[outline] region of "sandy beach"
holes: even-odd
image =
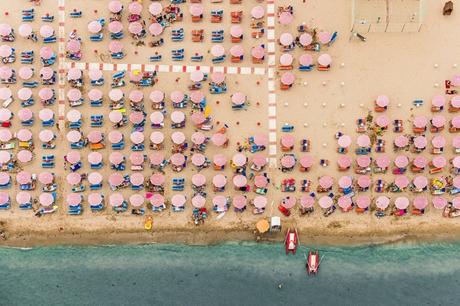
[[[123,0],[122,22],[124,37],[118,41],[123,45],[123,59],[112,59],[108,46],[113,41],[107,28],[112,15],[108,10],[109,1],[42,0],[39,7],[27,1],[0,4],[1,23],[10,25],[15,31],[15,41],[0,43],[15,48],[16,61],[4,65],[18,72],[24,65],[36,70],[32,80],[40,81],[40,51],[44,44],[39,32],[44,24],[54,29],[57,42],[48,44],[58,57],[51,67],[57,74],[57,83],[45,87],[55,90],[56,102],[45,107],[54,112],[56,125],[43,128],[38,114],[43,107],[38,96],[43,84],[31,89],[36,104],[23,108],[17,92],[23,87],[20,77],[14,84],[0,84],[12,91],[14,101],[6,107],[14,114],[7,129],[14,134],[23,128],[32,131],[33,160],[2,172],[11,174],[11,187],[0,190],[10,198],[11,207],[0,211],[0,229],[6,239],[0,241],[0,245],[21,247],[60,244],[92,244],[175,242],[194,244],[212,244],[224,241],[256,239],[255,224],[259,219],[280,215],[283,229],[298,228],[301,243],[335,245],[388,243],[409,240],[455,240],[460,232],[460,219],[442,217],[443,207],[456,201],[450,184],[434,195],[432,181],[456,177],[455,170],[450,163],[457,156],[452,144],[458,133],[449,130],[450,123],[458,114],[448,110],[450,101],[456,97],[455,87],[446,88],[446,82],[460,73],[458,58],[460,51],[455,28],[460,18],[456,10],[449,16],[441,15],[444,2],[415,0],[393,1],[319,1],[243,1],[235,5],[226,0],[218,3],[202,2],[203,20],[193,23],[190,13],[191,3],[173,4],[183,12],[183,19],[165,27],[163,33],[157,37],[150,35],[148,28],[151,23],[150,5],[155,2],[143,0],[140,20],[145,22],[147,35],[135,41],[129,33],[128,8],[131,1]],[[68,133],[77,130],[70,127],[67,114],[74,110],[80,112],[83,123],[78,130],[85,137],[95,130],[103,133],[105,148],[98,150],[105,165],[99,169],[91,169],[88,155],[94,151],[88,146],[78,149],[83,163],[75,173],[86,175],[97,172],[103,176],[102,188],[90,191],[88,179],[83,179],[85,190],[77,193],[68,182],[69,166],[64,167],[64,158],[70,150]],[[121,110],[128,118],[134,111],[129,105],[129,94],[136,89],[143,94],[145,125],[141,130],[145,137],[143,154],[146,160],[141,170],[131,168],[131,133],[139,130],[130,122],[116,129],[109,119],[113,110],[109,109],[112,75],[126,70],[125,86],[119,87],[123,92],[126,106]],[[41,208],[39,198],[43,192],[41,183],[27,192],[34,201],[31,210],[20,209],[16,200],[20,187],[15,176],[22,171],[38,175],[46,170],[55,174],[57,211],[38,217],[34,213]],[[164,134],[164,154],[168,160],[173,153],[171,135],[178,130],[184,134],[189,147],[182,152],[188,159],[186,168],[176,173],[169,164],[161,172],[149,167],[147,157],[155,151],[149,148],[149,136],[156,131]],[[114,172],[129,176],[139,172],[147,182],[153,173],[162,173],[165,179],[164,190],[166,209],[160,212],[152,212],[146,188],[134,191],[130,186],[114,191],[107,180]],[[170,96],[176,90],[191,96],[191,71],[200,70],[208,75],[208,80],[200,83],[207,102],[204,112],[211,117],[211,130],[201,130],[191,122],[191,115],[198,111],[190,106],[180,109],[172,107]],[[219,153],[228,159],[224,170],[216,170],[211,167],[199,170],[192,163],[192,134],[199,131],[211,139],[226,124],[227,147],[217,146],[210,140],[202,154],[211,161]],[[320,44],[320,51],[307,51],[297,46],[285,53],[278,41],[282,34],[302,35],[296,30],[300,24],[315,32],[338,33],[333,43]],[[418,193],[406,185],[397,193],[387,189],[396,180],[394,161],[398,155],[405,155],[411,163],[417,157],[424,156],[429,164],[417,173],[408,168],[403,174],[411,185],[415,177],[423,176],[429,184]],[[204,174],[207,184],[203,190],[208,214],[204,224],[197,226],[193,223],[192,178],[196,173]],[[118,213],[111,208],[109,198],[119,192],[127,203],[134,193],[144,196],[144,216],[131,214],[131,203],[126,211]],[[154,112],[149,97],[154,89],[165,93],[164,126],[161,130],[152,128],[149,117]],[[249,159],[242,176],[248,180],[249,192],[235,189],[232,180],[236,173],[230,164],[231,157],[240,151]],[[250,201],[261,194],[254,193],[254,177],[264,174],[269,178],[266,195],[267,205],[263,214],[254,214]],[[256,135],[264,135],[268,142],[260,152],[269,163],[259,172],[250,168],[255,153],[248,150],[247,139]],[[247,196],[247,210],[238,213],[231,204],[223,215],[213,211],[213,199],[220,194],[227,197]],[[83,86],[78,88],[86,102],[76,107],[69,106],[68,95],[74,88],[68,81],[68,71],[82,71]],[[242,11],[243,39],[238,43],[231,42],[231,11]],[[264,36],[255,39],[250,33],[260,29],[251,28],[251,10],[257,6],[263,7]],[[156,70],[155,85],[142,87],[129,82],[130,74]],[[64,55],[73,31],[81,44],[81,60],[71,60]],[[227,92],[211,95],[209,82],[216,72],[224,74]],[[88,23],[103,18],[102,41],[89,41]],[[87,198],[92,192],[105,195],[105,210],[92,213]],[[109,159],[114,151],[121,153],[126,159],[126,169],[122,171],[111,170]],[[38,135],[44,129],[52,131],[56,136],[54,149],[44,149]],[[68,194],[82,195],[81,214],[69,215]],[[122,133],[126,144],[122,150],[113,150],[108,138],[114,129]],[[404,216],[391,216],[396,198],[405,197],[410,203]],[[322,197],[330,195],[337,209],[329,217],[323,216],[324,209],[318,204]],[[173,111],[182,111],[186,117],[185,128],[172,129],[170,117]],[[356,154],[358,137],[370,136],[372,151],[361,155]],[[30,24],[38,36],[38,43],[17,34],[21,24]],[[312,214],[300,214],[301,198],[315,193]],[[377,218],[376,199],[385,195],[391,202],[383,218]],[[94,89],[101,91],[104,97],[103,107],[92,107],[87,94]],[[223,174],[229,179],[224,192],[215,192],[212,181],[216,174]],[[179,213],[171,210],[171,199],[176,195],[185,195],[185,209]],[[306,54],[313,56],[313,71],[299,71],[299,58]],[[32,126],[25,126],[17,114],[24,108],[31,109],[35,120]],[[246,94],[246,103],[243,110],[232,109],[232,95],[236,93]],[[213,63],[211,49],[217,45],[224,47],[226,58],[222,63]],[[376,171],[374,161],[384,154],[391,162],[386,173]],[[297,161],[293,170],[282,171],[282,158],[287,154],[294,154]],[[288,216],[284,215],[278,207],[287,196],[297,199]],[[326,192],[318,192],[319,178],[326,175],[333,178],[333,187]],[[406,149],[395,151],[392,144],[399,135],[406,135],[411,143]],[[280,24],[279,9],[291,5],[293,22]],[[345,154],[338,153],[338,135],[347,135],[352,140]],[[263,45],[266,55],[261,63],[251,61],[252,48]],[[333,61],[327,71],[318,71],[317,59],[327,53]],[[105,81],[102,86],[91,86],[89,72],[100,70]],[[242,46],[245,59],[233,63],[229,50],[236,45]],[[20,52],[33,49],[36,58],[33,64],[21,64]],[[282,77],[287,71],[296,77],[291,88],[285,90],[280,89]],[[445,142],[442,154],[432,154],[432,140],[439,135]],[[414,132],[412,125],[422,115],[428,120],[426,132]],[[375,103],[378,96],[388,96],[389,104],[383,112],[376,112]],[[344,213],[337,203],[340,197],[349,197],[355,206]],[[55,168],[42,169],[42,157],[49,154],[55,155]],[[353,162],[347,171],[340,171],[336,161],[346,155]],[[418,135],[427,141],[426,149],[414,152],[412,143]],[[21,22],[21,10],[34,8],[35,21]],[[352,182],[352,196],[339,187],[339,182],[346,175]],[[292,71],[280,66],[280,58],[288,53],[293,57]],[[384,115],[389,123],[386,130],[375,132],[376,119]],[[211,43],[211,31],[225,30],[223,43]],[[299,158],[309,155],[313,162],[307,171],[300,171]],[[294,178],[296,187],[295,192],[283,192],[282,182]],[[433,130],[431,122],[435,116],[442,116],[445,121],[443,129]],[[266,233],[261,240],[281,241],[285,238],[283,233]],[[279,142],[288,135],[294,137],[293,149],[283,149]],[[184,28],[184,40],[171,42],[171,32],[180,28]],[[358,191],[357,181],[363,175],[370,180],[370,188]],[[415,215],[413,203],[416,198],[426,202],[421,215]],[[432,99],[439,95],[446,105],[438,111],[432,110]],[[220,23],[211,23],[211,10],[223,10],[223,17]],[[372,164],[360,172],[357,159],[364,156],[370,158]],[[361,133],[357,129],[357,120],[370,116],[372,120]],[[442,156],[447,164],[432,173],[434,157]],[[203,42],[192,42],[191,30],[204,30]],[[172,61],[171,50],[185,49],[183,61]],[[104,122],[99,128],[89,125],[93,115],[104,116]],[[184,178],[184,190],[173,191],[171,181]],[[360,212],[356,211],[358,198],[369,199],[370,204]],[[153,217],[153,231],[144,231],[144,225],[146,215]],[[401,120],[404,130],[401,134],[393,129],[393,120]],[[384,142],[385,152],[376,152],[376,140]],[[192,62],[190,58],[197,53],[203,55],[203,62]],[[301,152],[301,140],[309,140],[309,150]],[[153,47],[148,44],[160,38],[164,39],[164,45]],[[382,193],[376,190],[379,179],[387,183]],[[54,22],[43,22],[40,17],[47,14],[54,16]],[[432,201],[436,198],[446,202],[442,207],[435,208]],[[302,192],[301,180],[309,180],[310,188]],[[162,61],[150,62],[149,57],[161,55]],[[71,18],[69,14],[82,11],[81,18]],[[21,149],[8,150],[14,158]],[[165,10],[170,1],[159,1]],[[283,132],[286,126],[293,126],[293,131]],[[364,35],[365,42],[352,34]]]

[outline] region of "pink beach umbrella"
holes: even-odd
[[[376,118],[376,125],[382,128],[387,128],[390,123],[390,121],[389,117],[385,115],[381,115]]]
[[[281,55],[279,61],[280,61],[280,65],[284,66],[288,66],[292,65],[293,61],[293,57],[292,55],[288,53],[285,53]]]
[[[123,24],[119,21],[111,21],[108,25],[108,29],[110,33],[115,33],[113,34],[119,33],[123,31]]]
[[[294,157],[295,156],[290,155],[286,155],[281,158],[281,163],[282,167],[287,168],[291,168],[295,166],[296,161]]]
[[[93,152],[89,153],[87,158],[89,163],[94,165],[99,164],[102,162],[103,158],[102,154],[98,152]]]
[[[19,35],[23,37],[24,38],[28,38],[31,34],[32,36],[33,30],[31,25],[27,23],[24,23],[19,26],[18,31]]]
[[[291,24],[294,18],[292,14],[288,12],[282,12],[279,16],[279,23],[283,25],[287,25]]]
[[[256,208],[261,209],[265,208],[268,202],[267,198],[264,196],[259,196],[261,195],[254,197],[253,203]]]
[[[413,123],[414,127],[419,128],[425,128],[428,123],[428,119],[424,116],[417,116],[416,118],[415,116]]]
[[[338,145],[343,148],[346,148],[350,146],[352,141],[350,136],[346,135],[343,135],[338,138]]]
[[[414,138],[414,146],[419,149],[423,149],[426,148],[427,144],[427,140],[425,136],[416,136],[418,137]]]
[[[81,140],[82,139],[82,135],[79,131],[73,130],[69,132],[68,132],[66,136],[67,140],[72,143],[75,143]]]
[[[369,156],[360,156],[356,158],[357,165],[362,168],[366,168],[370,166],[371,162],[371,160]]]
[[[311,34],[307,33],[302,33],[299,38],[299,41],[301,45],[305,47],[309,45],[313,42],[313,38],[312,38]]]
[[[319,65],[326,67],[331,65],[332,61],[332,59],[330,55],[328,54],[321,54],[318,58],[317,60]]]
[[[369,147],[371,145],[371,141],[368,135],[359,135],[357,139],[357,145],[360,147]]]
[[[131,22],[128,27],[128,31],[133,34],[140,34],[142,32],[143,28],[142,24],[138,22]]]
[[[99,143],[103,140],[103,136],[102,132],[95,130],[89,132],[87,137],[89,142],[93,144],[95,144]]]
[[[143,196],[139,194],[134,194],[129,197],[129,201],[132,206],[135,207],[139,208],[139,207],[143,206],[145,200]]]
[[[222,188],[226,185],[227,181],[227,177],[222,174],[218,174],[214,176],[212,180],[213,185],[218,188]]]
[[[443,156],[435,156],[437,157],[433,157],[431,164],[436,168],[442,168],[446,166],[447,165],[447,161],[445,157]]]
[[[322,31],[317,34],[318,40],[321,44],[326,44],[330,42],[332,37],[332,34],[330,32],[324,31]]]
[[[386,155],[378,155],[375,161],[377,166],[380,168],[384,169],[388,168],[390,164],[390,160],[388,156]]]
[[[115,14],[120,13],[123,8],[122,2],[118,0],[113,0],[108,3],[108,8],[110,12]]]
[[[370,176],[366,175],[362,175],[358,177],[357,182],[358,186],[361,188],[369,188],[371,184],[371,180]]]
[[[227,199],[223,196],[219,195],[214,197],[213,197],[212,201],[214,206],[221,208],[224,208],[227,203]]]
[[[416,209],[420,209],[421,210],[426,208],[428,204],[428,199],[424,196],[416,196],[413,201],[413,205]]]
[[[376,99],[376,105],[383,108],[388,106],[390,102],[389,97],[385,95],[379,95]]]
[[[244,209],[246,207],[247,203],[247,197],[242,195],[238,195],[233,198],[233,203],[232,201],[233,206],[237,209]]]
[[[109,200],[111,206],[114,207],[119,207],[123,205],[124,199],[123,195],[120,193],[114,193],[110,195]]]
[[[112,41],[110,42],[108,47],[110,52],[113,53],[118,53],[122,52],[123,48],[123,44],[121,42],[112,40],[114,41]]]
[[[456,117],[452,118],[451,123],[454,128],[459,129],[460,127],[460,116],[454,116]]]
[[[192,4],[190,7],[190,14],[195,17],[198,17],[202,15],[204,11],[203,5],[199,4]]]
[[[247,182],[247,178],[245,176],[241,175],[235,175],[233,178],[233,183],[235,187],[240,188],[246,186]]]
[[[97,81],[103,78],[103,74],[101,70],[97,69],[92,69],[88,71],[88,75],[91,80],[93,81]]]
[[[66,156],[66,160],[71,164],[75,164],[79,162],[81,159],[81,154],[77,151],[73,150],[75,151],[69,151]]]
[[[99,33],[102,29],[102,26],[100,22],[96,20],[94,20],[89,23],[88,24],[88,31],[91,33],[95,34]]]
[[[456,197],[452,199],[452,204],[455,209],[460,209],[460,197]]]
[[[179,153],[174,153],[170,158],[171,163],[176,166],[182,166],[185,162],[185,156],[183,154]]]
[[[39,32],[40,34],[43,38],[48,38],[54,35],[55,32],[52,26],[48,25],[42,25]]]
[[[21,141],[26,142],[31,140],[32,138],[32,132],[30,130],[26,129],[21,129],[17,132],[16,136],[20,142]]]
[[[280,43],[284,46],[289,46],[293,43],[294,39],[294,36],[293,38],[292,34],[286,32],[281,34],[279,39]]]
[[[442,136],[438,135],[434,137],[433,137],[431,141],[433,147],[440,149],[438,148],[443,148],[446,144],[446,139]]]
[[[141,3],[136,1],[134,1],[129,4],[128,9],[129,13],[137,15],[140,15],[142,11],[143,7]]]
[[[5,185],[9,183],[11,180],[11,178],[9,174],[5,172],[0,172],[0,183],[1,185]]]
[[[110,143],[115,144],[120,143],[123,139],[123,134],[121,132],[117,131],[111,131],[108,136]]]
[[[311,66],[313,63],[313,57],[309,54],[304,54],[299,57],[299,64],[302,66]]]
[[[281,83],[283,83],[285,85],[292,85],[294,83],[295,79],[295,75],[293,73],[289,72],[284,72],[281,76]]]
[[[98,172],[91,172],[88,176],[88,181],[89,183],[94,185],[101,184],[103,179],[103,176]]]
[[[44,143],[52,141],[55,137],[53,131],[46,129],[40,131],[39,136],[40,141],[44,142]]]
[[[199,195],[194,196],[191,201],[192,202],[192,206],[199,209],[205,207],[206,202],[206,198],[198,194]]]
[[[407,136],[402,135],[398,135],[394,140],[394,142],[395,146],[399,148],[403,148],[407,146],[409,144],[409,140]]]
[[[164,116],[162,112],[156,111],[158,112],[154,112],[150,115],[150,119],[151,123],[159,125],[159,124],[163,123],[164,119]]]
[[[151,183],[156,186],[161,186],[165,183],[165,179],[164,175],[160,173],[156,173],[156,174],[151,175],[149,180],[150,180]]]
[[[432,203],[434,207],[434,208],[439,209],[444,209],[448,202],[447,201],[444,197],[438,196],[432,198]]]
[[[81,179],[82,179],[80,174],[75,172],[72,172],[67,175],[66,179],[69,185],[73,186],[77,185],[81,183]]]
[[[12,155],[9,152],[5,151],[0,151],[0,164],[4,164],[8,163],[11,159]]]
[[[82,197],[81,194],[77,193],[71,193],[67,195],[66,200],[68,205],[71,206],[75,206],[80,205],[82,201]]]
[[[116,165],[120,165],[125,159],[123,154],[119,152],[112,152],[109,157],[109,159],[110,163]]]
[[[390,203],[390,199],[388,197],[384,196],[379,196],[378,198],[377,196],[376,202],[375,200],[376,205],[379,209],[384,210],[388,207]]]
[[[48,207],[54,204],[54,198],[52,194],[50,193],[41,193],[39,197],[39,202],[42,206],[47,207]]]
[[[46,109],[46,108],[39,111],[39,116],[40,120],[44,121],[48,121],[54,118],[54,112],[50,109]],[[41,98],[43,98],[42,95]],[[46,95],[45,97],[47,97]]]
[[[158,23],[152,23],[149,27],[149,33],[154,36],[158,36],[158,35],[162,34],[163,30],[163,27]]]
[[[457,96],[452,97],[450,101],[451,106],[455,108],[460,108],[460,96],[456,95]]]
[[[171,135],[171,139],[174,144],[179,145],[180,145],[184,143],[186,138],[184,133],[180,132],[175,132]]]
[[[254,144],[256,144],[258,146],[267,146],[268,144],[268,136],[266,134],[262,134],[261,133],[254,135]],[[242,94],[244,98],[246,97]],[[240,100],[242,99],[237,99]]]
[[[145,117],[143,112],[133,112],[129,115],[129,119],[131,123],[135,124],[139,124],[144,121]]]
[[[409,205],[409,199],[406,197],[399,197],[395,199],[395,204],[396,208],[401,209],[406,209]]]
[[[130,175],[130,181],[133,186],[139,186],[143,184],[144,182],[144,176],[140,173],[137,172]]]
[[[395,178],[394,182],[397,187],[401,189],[402,189],[406,188],[409,184],[409,179],[404,175],[397,175]]]
[[[67,51],[71,52],[72,53],[76,53],[80,51],[81,49],[81,43],[77,40],[69,40],[66,47]]]
[[[232,159],[233,164],[237,167],[242,167],[246,164],[247,160],[247,158],[244,154],[240,153],[238,153],[234,155]]]
[[[263,155],[259,153],[253,155],[252,161],[254,165],[260,168],[265,166],[267,163],[267,158]]]
[[[203,174],[197,173],[192,176],[192,184],[195,186],[200,187],[205,185],[206,183],[206,178]]]
[[[205,98],[205,96],[203,92],[201,91],[193,91],[190,95],[190,99],[193,103],[198,104],[202,102]]]
[[[359,195],[356,200],[356,203],[359,208],[364,209],[368,208],[371,202],[371,200],[369,196],[367,195]]]
[[[352,183],[352,178],[349,176],[341,176],[338,182],[339,187],[345,189],[351,187]]]
[[[21,191],[16,194],[16,199],[17,203],[21,205],[25,204],[33,202],[32,201],[32,199],[31,194],[23,191]]]
[[[293,147],[295,142],[295,138],[291,135],[283,135],[280,141],[282,146],[286,148],[291,148]]]
[[[31,98],[32,96],[32,90],[29,88],[21,88],[18,92],[18,98],[21,100],[25,101]]]
[[[309,208],[313,207],[315,200],[315,198],[309,195],[302,195],[300,199],[300,205],[304,208]]]
[[[445,125],[446,121],[445,117],[441,115],[436,115],[435,117],[434,115],[431,121],[433,126],[438,128],[442,128]]]
[[[198,167],[202,166],[204,165],[206,161],[206,157],[202,154],[198,153],[196,153],[192,155],[192,164]]]
[[[12,55],[13,51],[12,47],[11,47],[7,45],[1,45],[0,48],[0,57],[8,57]]]
[[[9,109],[5,108],[1,108],[0,111],[0,121],[5,122],[11,119],[12,117],[12,113]]]
[[[181,207],[185,206],[186,201],[186,197],[182,194],[176,194],[171,197],[171,204],[176,207]]]
[[[426,158],[422,156],[418,156],[414,158],[413,163],[416,167],[421,169],[425,168],[428,162]]]
[[[123,175],[119,173],[113,173],[109,176],[108,181],[110,185],[115,187],[119,186],[123,183],[124,179]]]
[[[437,95],[433,97],[431,101],[433,107],[435,107],[439,108],[444,107],[445,103],[445,97],[440,95]]]
[[[71,88],[67,93],[67,97],[69,100],[70,101],[77,101],[81,99],[82,98],[82,94],[80,90],[75,88]]]
[[[213,158],[213,162],[216,166],[221,167],[225,166],[225,165],[227,162],[227,158],[222,154],[215,154]]]
[[[258,188],[266,188],[268,184],[268,178],[266,176],[262,175],[258,175],[254,177],[254,185]]]
[[[352,161],[351,157],[345,155],[341,155],[337,161],[337,165],[341,168],[343,169],[348,168],[351,166],[351,161]]]
[[[19,77],[23,80],[28,80],[32,78],[34,74],[34,70],[33,72],[32,68],[25,66],[24,66],[20,68],[18,72]]]
[[[101,204],[103,199],[101,194],[96,192],[95,192],[88,194],[88,201],[89,205],[94,206]]]
[[[225,48],[221,45],[213,45],[210,52],[211,52],[211,55],[215,57],[220,57],[224,55],[225,53]]]
[[[190,80],[193,82],[200,82],[204,80],[204,75],[203,71],[199,70],[195,70],[190,73]]]
[[[460,136],[455,136],[454,138],[453,136],[452,142],[452,146],[456,149],[460,148]]]
[[[259,46],[256,46],[251,49],[251,53],[252,57],[256,58],[257,59],[263,59],[265,54],[265,49],[263,47]]]
[[[11,78],[13,75],[13,71],[10,67],[6,66],[2,66],[1,68],[0,66],[0,78],[5,80]]]
[[[158,145],[163,143],[164,139],[164,134],[162,132],[154,131],[156,132],[152,132],[150,136],[150,141],[154,144]]]
[[[203,133],[199,132],[196,132],[192,134],[191,139],[193,143],[197,145],[201,145],[201,144],[205,143],[206,139],[206,137]]]
[[[1,129],[0,132],[0,141],[4,143],[10,141],[13,137],[13,135],[11,131],[7,129]]]
[[[154,166],[158,166],[162,164],[165,160],[165,157],[163,152],[157,152],[150,154],[149,157],[150,164]]]
[[[165,200],[163,195],[159,194],[154,194],[149,200],[153,207],[161,207],[165,204]]]
[[[233,25],[232,27],[231,25],[230,32],[231,36],[235,38],[240,38],[243,34],[243,28],[239,25]]]
[[[50,59],[53,56],[54,52],[51,47],[47,46],[45,46],[41,48],[39,52],[40,57],[46,60]]]
[[[74,123],[80,121],[82,117],[81,113],[77,110],[70,110],[67,114],[66,116],[68,121]]]
[[[149,5],[149,10],[150,14],[154,15],[154,16],[162,14],[163,8],[162,4],[159,2],[154,2]]]
[[[53,77],[54,73],[53,69],[49,67],[42,67],[39,72],[40,76],[43,80],[49,80]]]
[[[11,26],[9,24],[3,23],[1,24],[0,25],[0,35],[3,36],[7,36],[11,34],[13,30]]]
[[[172,102],[177,103],[179,103],[183,101],[185,97],[185,94],[181,91],[176,90],[176,91],[171,92],[170,98]]]
[[[261,6],[256,6],[251,9],[251,17],[255,19],[260,19],[264,17],[265,13],[265,9]]]
[[[327,189],[331,188],[333,184],[333,178],[330,176],[326,175],[319,177],[319,183],[322,188]]]
[[[22,150],[17,153],[17,159],[22,163],[26,163],[32,161],[33,157],[33,155],[31,151],[27,150]]]
[[[183,112],[179,111],[175,111],[171,113],[171,117],[170,117],[172,122],[176,124],[183,123],[181,122],[185,121],[185,114]]]
[[[352,205],[352,201],[350,197],[348,196],[341,196],[337,201],[338,205],[343,209],[347,209]]]
[[[339,167],[344,169],[345,168],[349,168],[351,166],[352,160],[349,156],[342,155],[338,158],[337,163]]]
[[[139,152],[134,152],[132,153],[131,153],[129,158],[131,163],[134,165],[142,165],[145,159],[143,154]]]
[[[424,176],[419,175],[419,176],[414,177],[413,182],[414,186],[419,190],[423,189],[423,188],[427,187],[428,183],[428,179]]]
[[[460,74],[457,74],[453,76],[451,80],[451,85],[456,87],[459,86],[460,86]]]
[[[123,119],[123,115],[120,111],[116,110],[109,112],[109,119],[112,123],[116,124],[122,121]]]
[[[12,96],[12,92],[10,88],[4,87],[2,88],[0,88],[0,99],[4,101],[10,99]]]
[[[221,83],[225,82],[225,74],[221,72],[215,72],[211,74],[211,81],[216,84],[223,84]]]
[[[240,45],[235,45],[231,47],[229,51],[231,55],[231,56],[236,57],[240,57],[244,55],[244,50],[242,46]]]
[[[326,209],[332,206],[333,204],[333,199],[328,196],[322,196],[318,201],[319,206],[324,209]]]
[[[282,200],[281,205],[282,206],[287,209],[290,209],[294,207],[296,203],[296,197],[292,196],[287,196]]]
[[[212,143],[217,146],[223,146],[228,140],[227,136],[225,134],[219,133],[215,133],[211,138]]]

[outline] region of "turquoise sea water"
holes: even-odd
[[[460,305],[460,243],[337,248],[331,247],[319,248],[325,256],[318,277],[306,277],[303,252],[294,256],[285,256],[281,244],[266,244],[232,243],[205,247],[174,245],[117,246],[101,247],[60,247],[38,248],[26,250],[6,248],[0,248],[0,305]]]

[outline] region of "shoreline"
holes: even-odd
[[[61,232],[23,231],[6,232],[7,239],[0,241],[0,247],[30,248],[56,246],[84,246],[82,247],[117,245],[138,245],[162,243],[167,244],[180,244],[194,246],[207,246],[230,242],[282,243],[284,239],[284,232],[265,234],[258,242],[253,230],[230,229],[214,229],[210,228],[205,230],[201,228],[195,231],[188,229],[174,229],[170,228],[151,232],[140,230],[126,230],[110,232],[106,230],[90,231],[73,230],[69,229]],[[332,230],[319,229],[315,231],[311,229],[299,229],[299,241],[303,245],[349,247],[387,245],[402,243],[447,242],[459,241],[460,226],[456,226],[446,231],[441,226],[436,234],[434,228],[414,231],[409,229],[394,231],[377,230],[356,232],[348,231],[337,233]]]

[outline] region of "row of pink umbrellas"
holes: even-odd
[[[28,23],[22,23],[18,28],[18,32],[21,37],[27,38],[34,33],[34,31],[32,25]],[[45,24],[40,27],[38,32],[43,38],[47,38],[51,37],[55,35],[55,31],[53,27],[51,25]],[[12,34],[13,33],[13,29],[11,25],[9,24],[4,23],[0,24],[0,35],[3,36],[8,36]]]

